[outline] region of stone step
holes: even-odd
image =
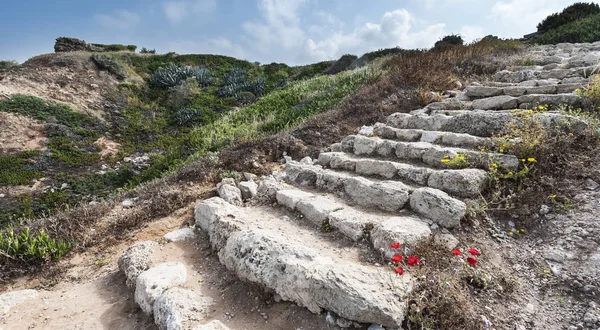
[[[287,179],[298,186],[311,187],[333,193],[341,193],[353,203],[360,206],[390,212],[398,212],[409,207],[414,210],[420,215],[443,227],[454,228],[460,225],[460,220],[464,215],[466,211],[465,203],[438,189],[428,187],[416,188],[397,181],[383,180],[362,177],[352,173],[325,169],[317,165],[309,165],[293,162],[288,162],[285,170]],[[421,205],[423,196],[435,196],[428,199],[427,207],[414,209],[413,205]]]
[[[499,87],[473,86],[466,87],[465,94],[472,99],[479,99],[497,96],[506,95],[514,97],[519,97],[524,95],[537,94],[559,94],[570,93],[579,88],[583,88],[584,84],[578,83],[573,83],[569,84],[559,84],[536,86],[521,86]],[[478,106],[476,102],[473,106],[474,107]],[[456,110],[450,108],[447,110]]]
[[[486,187],[488,177],[487,172],[480,169],[463,169],[437,170],[425,167],[391,161],[365,158],[361,158],[341,152],[331,152],[329,153],[320,153],[318,161],[319,165],[333,169],[354,172],[360,175],[367,176],[376,176],[385,179],[390,180],[394,179],[409,183],[438,189],[455,196],[466,197],[477,197],[483,192]]]
[[[353,241],[358,241],[366,237],[370,238],[375,250],[388,249],[390,240],[382,239],[382,236],[388,237],[393,236],[393,242],[399,242],[403,244],[414,244],[431,235],[431,231],[426,221],[417,217],[409,215],[402,216],[370,212],[365,211],[349,206],[330,195],[318,195],[296,189],[278,191],[276,196],[278,204],[284,206],[290,210],[301,213],[304,218],[320,228],[325,224],[338,231]],[[390,227],[385,223],[396,222],[397,217],[403,219],[391,232],[385,233],[378,228],[382,227]]]
[[[572,106],[577,107],[581,105],[582,99],[579,95],[572,93],[556,94],[551,95],[543,94],[539,94],[523,95],[518,98],[519,108],[524,109],[532,108],[541,105],[548,105],[559,106],[564,104]]]
[[[494,75],[494,80],[499,82],[518,83],[529,80],[535,80],[556,79],[561,80],[567,78],[581,77],[586,78],[590,77],[594,72],[596,65],[592,65],[590,66],[578,67],[566,69],[560,68],[549,70],[532,70],[512,71],[505,70],[498,72]]]
[[[448,116],[439,114],[433,115],[424,115],[416,116],[404,113],[396,113],[389,116],[387,120],[387,125],[395,128],[404,129],[418,129],[436,131],[442,131],[468,134],[481,137],[490,137],[503,131],[513,120],[522,120],[518,117],[514,117],[519,113],[514,111],[481,111],[476,110],[452,116]],[[575,134],[586,134],[589,125],[581,119],[555,112],[548,111],[536,114],[540,119],[543,125],[547,127],[556,127],[554,126],[566,127]]]
[[[519,168],[520,162],[515,156],[498,153],[489,153],[461,148],[455,147],[447,147],[427,142],[406,142],[383,139],[376,137],[370,137],[359,135],[352,135],[345,138],[340,145],[332,146],[332,151],[337,152],[348,152],[360,156],[369,156],[392,157],[405,161],[410,161],[425,164],[437,168],[450,168],[449,164],[441,161],[445,158],[455,158],[458,154],[466,156],[470,168],[475,168],[488,169],[494,164],[512,170]]]
[[[333,242],[312,229],[289,220],[277,213],[277,209],[269,207],[236,207],[217,197],[200,202],[196,207],[194,214],[196,225],[208,233],[212,246],[216,250],[221,263],[243,280],[259,284],[277,293],[282,300],[295,302],[315,313],[320,313],[324,310],[331,311],[344,318],[363,323],[374,323],[393,328],[401,326],[406,305],[399,299],[398,290],[409,289],[410,275],[398,276],[386,276],[390,269],[362,264],[360,248]]]
[[[476,148],[482,146],[490,145],[490,138],[480,137],[462,133],[447,132],[441,131],[432,131],[417,129],[400,129],[392,127],[382,123],[376,123],[374,126],[374,133],[375,135],[385,139],[396,140],[406,142],[426,142],[450,146],[468,148]]]

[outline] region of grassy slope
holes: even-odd
[[[177,109],[173,100],[174,91],[152,88],[144,84],[127,82],[120,85],[121,92],[129,101],[119,112],[109,114],[107,123],[102,123],[73,111],[67,106],[49,103],[34,97],[17,95],[8,100],[0,100],[0,111],[19,113],[45,122],[49,139],[48,152],[0,157],[0,164],[4,164],[0,173],[0,185],[26,184],[43,176],[50,180],[45,182],[59,188],[66,183],[68,188],[48,190],[5,199],[0,216],[0,229],[12,223],[22,223],[25,218],[34,218],[76,205],[81,201],[104,197],[121,188],[132,188],[141,183],[159,177],[183,164],[190,155],[202,155],[209,151],[217,151],[241,138],[255,137],[277,132],[292,126],[316,113],[328,110],[374,75],[364,70],[354,73],[347,72],[332,76],[320,76],[333,62],[322,62],[311,65],[295,67],[274,63],[263,66],[225,56],[205,55],[135,55],[128,53],[106,53],[103,60],[108,62],[106,71],[125,72],[137,75],[151,74],[156,69],[169,63],[180,65],[201,66],[209,69],[216,78],[216,86],[195,89],[195,94],[187,95],[183,105],[202,112],[202,119],[190,125],[177,125],[173,119]],[[265,76],[267,93],[255,103],[244,107],[234,98],[219,97],[218,91],[222,76],[235,67],[247,69],[249,77]],[[105,174],[94,174],[104,162],[114,166],[117,160],[137,152],[151,153],[150,167],[138,173],[131,172],[127,164],[121,166],[119,171],[109,171]],[[122,145],[119,155],[101,160],[97,147],[92,143],[99,137],[106,134]],[[275,90],[283,79],[288,85]]]

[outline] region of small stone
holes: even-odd
[[[546,205],[541,205],[539,213],[541,215],[546,215],[550,213],[550,207]]]
[[[381,325],[375,324],[371,324],[368,328],[367,330],[385,330]]]
[[[262,313],[260,314],[261,316],[264,320],[268,320],[268,315],[266,313]]]
[[[372,126],[362,126],[358,134],[366,136],[372,136],[374,133],[374,127]]]
[[[326,317],[326,319],[325,317],[327,323],[334,325],[336,324],[336,319],[334,315],[330,312],[327,312]]]
[[[588,178],[585,183],[585,188],[588,190],[597,190],[600,185],[591,179]]]
[[[312,158],[307,156],[307,157],[302,158],[300,161],[301,164],[309,165],[313,165],[313,161]]]
[[[2,193],[1,195],[0,193],[0,198],[4,198],[6,195]]]
[[[587,294],[592,294],[596,292],[597,291],[597,287],[593,285],[585,285],[583,288],[583,292]]]
[[[124,208],[130,208],[134,206],[134,200],[132,199],[128,199],[124,200],[121,204]]]
[[[192,228],[187,227],[185,228],[178,229],[165,235],[164,234],[164,239],[168,241],[169,242],[177,242],[182,241],[196,237],[194,232]]]
[[[351,321],[341,317],[337,319],[336,324],[341,328],[348,328],[352,326],[352,321]]]
[[[547,260],[552,261],[559,263],[560,263],[564,262],[565,258],[565,256],[562,252],[556,251],[548,251],[544,254],[544,258]]]

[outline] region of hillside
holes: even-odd
[[[592,329],[600,326],[600,312],[596,309],[600,271],[598,250],[600,229],[595,221],[600,175],[597,150],[600,127],[598,119],[600,43],[533,45],[489,36],[470,44],[442,43],[429,50],[384,49],[358,56],[347,54],[338,60],[299,66],[254,63],[220,55],[134,53],[134,46],[89,44],[71,39],[59,39],[56,53],[37,56],[19,65],[0,66],[0,329],[118,328],[123,329],[399,329]]]

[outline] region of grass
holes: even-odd
[[[42,173],[32,167],[31,159],[40,155],[40,151],[28,151],[26,152],[22,152],[17,155],[0,156],[0,186],[7,185],[24,185],[29,183],[34,179],[42,177]]]
[[[256,103],[226,115],[207,125],[196,128],[188,134],[189,145],[199,153],[218,150],[223,147],[241,139],[255,138],[267,134],[277,133],[296,125],[316,114],[335,107],[343,98],[354,93],[362,85],[376,78],[381,72],[377,69],[369,68],[359,70],[344,72],[334,76],[323,76],[292,84],[282,90],[276,91],[260,99]]]
[[[44,121],[54,121],[58,123],[72,128],[76,128],[90,126],[94,124],[94,119],[82,114],[73,111],[66,105],[55,103],[51,103],[39,98],[33,96],[19,95],[15,95],[7,100],[0,100],[0,111],[20,114]]]

